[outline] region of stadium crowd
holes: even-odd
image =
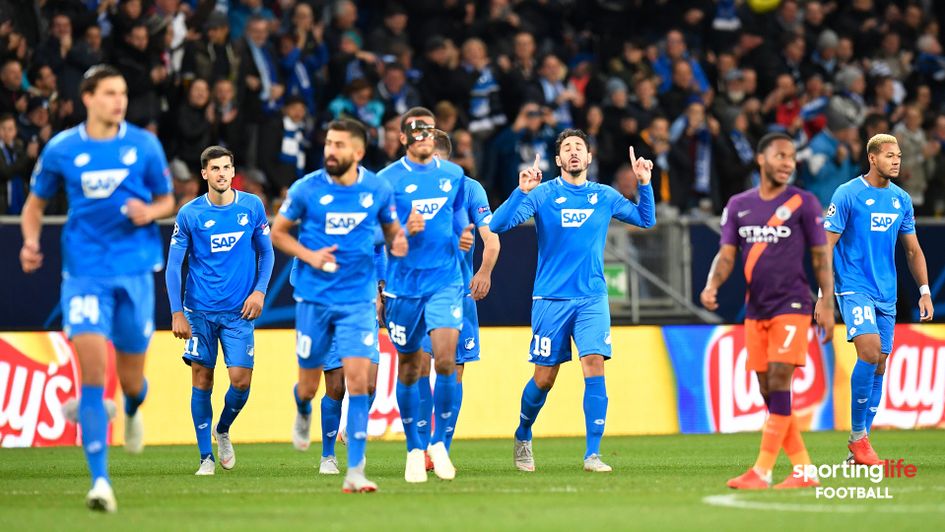
[[[800,148],[797,181],[827,205],[835,187],[866,169],[865,139],[881,131],[894,133],[904,154],[899,184],[912,196],[917,215],[945,215],[945,55],[941,42],[945,3],[926,0],[781,1],[775,10],[760,14],[739,0],[412,0],[401,3],[379,0],[0,0],[0,214],[18,214],[28,191],[30,171],[51,136],[82,121],[84,113],[77,85],[88,67],[105,61],[118,67],[129,84],[128,120],[158,134],[170,162],[179,206],[207,189],[199,173],[199,154],[206,146],[217,143],[236,152],[239,171],[235,186],[259,194],[269,210],[278,205],[291,182],[320,166],[325,123],[340,116],[355,117],[369,127],[371,144],[365,165],[375,171],[402,155],[398,116],[412,106],[424,105],[436,112],[437,126],[453,136],[453,160],[484,185],[494,206],[518,185],[517,173],[540,157],[544,177],[556,176],[553,149],[556,132],[571,126],[587,130],[595,157],[589,173],[631,198],[637,184],[627,163],[627,145],[657,164],[652,181],[663,213],[717,214],[730,196],[758,183],[752,150],[762,134],[776,129],[792,136]],[[65,200],[50,202],[53,213],[65,213]]]

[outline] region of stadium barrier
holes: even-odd
[[[615,327],[611,333],[615,356],[607,365],[609,405],[607,435],[620,435],[759,431],[766,416],[755,378],[745,371],[746,356],[741,326],[698,326]],[[75,425],[63,419],[60,405],[78,393],[79,371],[73,350],[60,333],[0,333],[0,447],[75,445],[78,436]],[[516,426],[521,391],[533,368],[526,362],[530,333],[529,328],[483,328],[481,340],[482,361],[468,365],[464,377],[464,402],[457,429],[457,438],[509,437]],[[945,325],[898,325],[896,346],[888,361],[882,405],[875,425],[902,428],[945,427]],[[257,331],[256,365],[251,398],[232,429],[237,442],[289,441],[295,413],[292,389],[297,374],[293,330],[263,330]],[[821,346],[811,333],[807,366],[794,377],[794,405],[807,430],[849,429],[849,376],[856,357],[852,345],[845,342],[845,329],[838,325],[833,345]],[[190,413],[190,372],[180,359],[184,344],[165,331],[156,333],[148,353],[149,396],[143,408],[147,444],[193,443],[194,436]],[[582,409],[583,383],[578,363],[565,365],[534,429],[536,436],[580,436],[585,432]],[[383,334],[377,394],[370,416],[370,436],[391,439],[403,436],[394,391],[396,353]],[[215,413],[219,413],[228,383],[220,358],[213,399]],[[114,361],[110,362],[107,395],[115,397]],[[123,415],[113,425],[114,443],[121,443]]]

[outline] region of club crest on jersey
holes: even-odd
[[[452,185],[451,181],[447,178],[441,178],[439,181],[439,187],[441,191],[446,192],[450,192],[452,189]]]
[[[323,196],[319,199],[319,203],[322,205],[327,205],[333,201],[333,196],[329,194]]]
[[[780,220],[785,221],[789,219],[792,214],[791,210],[787,207],[782,205],[777,208],[775,212],[775,216]]]
[[[359,225],[366,217],[367,213],[360,213],[330,212],[326,213],[325,230],[326,234],[331,235],[347,235]]]
[[[446,197],[435,198],[412,200],[412,208],[421,214],[424,220],[432,220],[445,204],[448,198]]]
[[[90,199],[102,199],[110,197],[126,178],[129,174],[128,169],[109,169],[107,170],[101,170],[82,172],[80,177],[84,196]]]
[[[589,194],[587,196],[588,201],[591,205],[595,205],[598,201],[598,195],[595,191],[595,193]]]
[[[362,337],[362,341],[363,345],[368,346],[373,346],[375,342],[375,335],[371,332],[365,332]]]
[[[247,213],[239,213],[237,216],[237,221],[238,225],[242,226],[246,226],[249,222]]]
[[[88,153],[81,153],[75,157],[73,161],[74,165],[78,168],[80,168],[86,165],[90,162],[91,158]]]
[[[137,162],[137,148],[133,146],[129,146],[120,148],[120,155],[122,163],[127,166],[131,166]]]
[[[254,357],[254,347],[253,345],[249,345],[248,347],[247,345],[246,352],[247,356],[252,357]]]
[[[895,209],[900,209],[901,205],[899,200],[898,198],[894,198],[892,201],[892,204]]]
[[[218,252],[227,252],[231,250],[241,238],[245,234],[241,231],[236,232],[219,234],[210,235],[211,252],[215,253]]]
[[[891,228],[899,216],[899,213],[871,213],[870,218],[870,227],[871,231],[880,232],[884,232]]]
[[[369,208],[374,205],[373,195],[372,193],[362,192],[359,197],[359,204],[365,209]]]
[[[592,214],[595,209],[562,209],[561,214],[561,223],[562,227],[581,227]]]
[[[476,342],[474,338],[467,338],[464,342],[464,346],[465,350],[470,351],[474,349],[476,345]]]
[[[214,221],[216,220],[209,219],[211,220],[207,220],[203,225],[203,227],[208,229],[214,226],[216,222]]]

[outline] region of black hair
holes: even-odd
[[[218,145],[214,145],[207,148],[202,152],[200,157],[201,169],[207,169],[208,165],[211,160],[217,159],[223,157],[229,157],[231,164],[235,164],[235,158],[233,153],[228,149]]]
[[[400,128],[402,132],[406,132],[406,126],[410,118],[421,117],[429,117],[435,119],[434,113],[426,107],[417,106],[410,109],[401,117]]]
[[[793,143],[793,139],[785,133],[781,132],[772,132],[763,136],[759,141],[757,145],[757,153],[760,154],[764,152],[772,143],[778,140],[785,140]]]
[[[341,118],[331,121],[326,129],[329,131],[343,131],[348,133],[353,138],[358,138],[366,147],[367,143],[367,131],[364,125],[360,122],[356,120],[348,118]]]
[[[587,149],[589,150],[588,136],[584,131],[574,128],[570,128],[562,131],[557,137],[555,143],[555,156],[559,155],[561,146],[565,139],[569,137],[578,137],[583,141]]]
[[[110,65],[100,64],[91,67],[86,71],[79,86],[80,94],[91,94],[95,92],[99,83],[105,79],[116,77],[124,79],[120,71]]]

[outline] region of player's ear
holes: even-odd
[[[406,135],[402,130],[399,135],[399,137],[401,145],[405,146],[406,148],[407,144],[407,137]]]
[[[560,157],[557,155],[555,155],[555,160],[556,166],[561,167],[562,167],[562,165]]]

